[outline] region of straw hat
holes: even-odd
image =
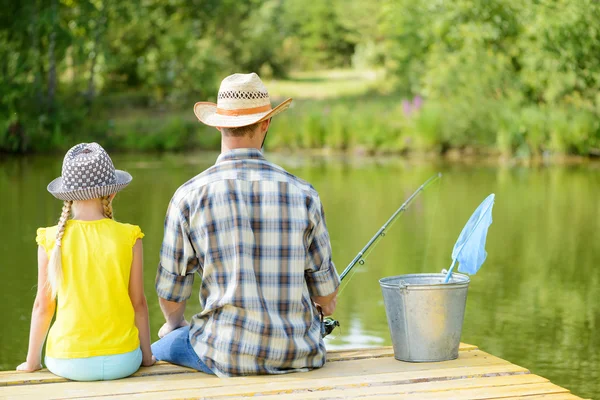
[[[132,180],[131,175],[127,172],[115,169],[111,159],[104,149],[98,143],[81,143],[70,149],[65,156],[62,168],[62,176],[55,179],[48,185],[47,189],[55,198],[68,201],[94,199],[116,193],[126,187]]]
[[[293,99],[289,98],[272,109],[268,92],[264,84],[256,73],[248,74],[234,74],[227,77],[222,81],[219,90],[217,104],[209,102],[197,102],[194,107],[194,113],[201,122],[209,126],[231,128],[246,126],[265,120],[272,117],[288,108]]]

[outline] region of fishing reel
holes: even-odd
[[[326,318],[321,318],[321,331],[322,337],[325,337],[331,333],[335,328],[340,326],[340,325],[339,321],[329,317],[324,317]]]
[[[332,333],[332,332],[335,328],[340,326],[340,322],[330,317],[324,317],[321,307],[317,307],[318,310],[320,315],[321,334],[323,338]]]

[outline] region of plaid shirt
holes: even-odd
[[[339,277],[331,258],[330,241],[319,196],[312,186],[266,160],[258,149],[237,149],[220,155],[215,165],[181,186],[173,196],[167,212],[164,237],[155,288],[160,298],[181,303],[190,297],[195,273],[201,274],[200,304],[204,310],[191,319],[190,342],[201,360],[219,376],[287,373],[321,367],[325,364],[326,352],[320,332],[319,318],[310,297],[330,295],[340,285]]]

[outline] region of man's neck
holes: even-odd
[[[221,144],[221,154],[235,149],[246,148],[254,148],[260,150],[260,147],[258,147],[255,140],[251,140],[245,137],[241,137],[237,138],[227,138],[226,140],[222,139]]]

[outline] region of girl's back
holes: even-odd
[[[113,221],[112,202],[117,193],[133,180],[128,172],[115,169],[111,159],[104,149],[96,143],[81,143],[70,149],[63,160],[62,174],[48,185],[48,192],[65,203],[57,226],[37,229],[38,255],[38,287],[32,313],[27,360],[16,368],[22,371],[35,371],[42,367],[42,348],[47,336],[46,365],[51,372],[69,379],[85,381],[119,379],[133,374],[141,365],[150,366],[156,361],[151,352],[147,302],[143,287],[143,234],[138,226]],[[55,311],[56,320],[50,329]]]
[[[108,354],[117,354],[131,351],[139,347],[138,331],[135,325],[134,312],[128,292],[133,253],[132,249],[137,239],[143,238],[143,234],[138,226],[120,223],[108,218],[91,221],[68,220],[62,242],[62,266],[63,278],[57,294],[57,316],[47,338],[47,356],[61,358],[89,357]],[[55,244],[57,227],[38,228],[37,241],[49,256]]]

